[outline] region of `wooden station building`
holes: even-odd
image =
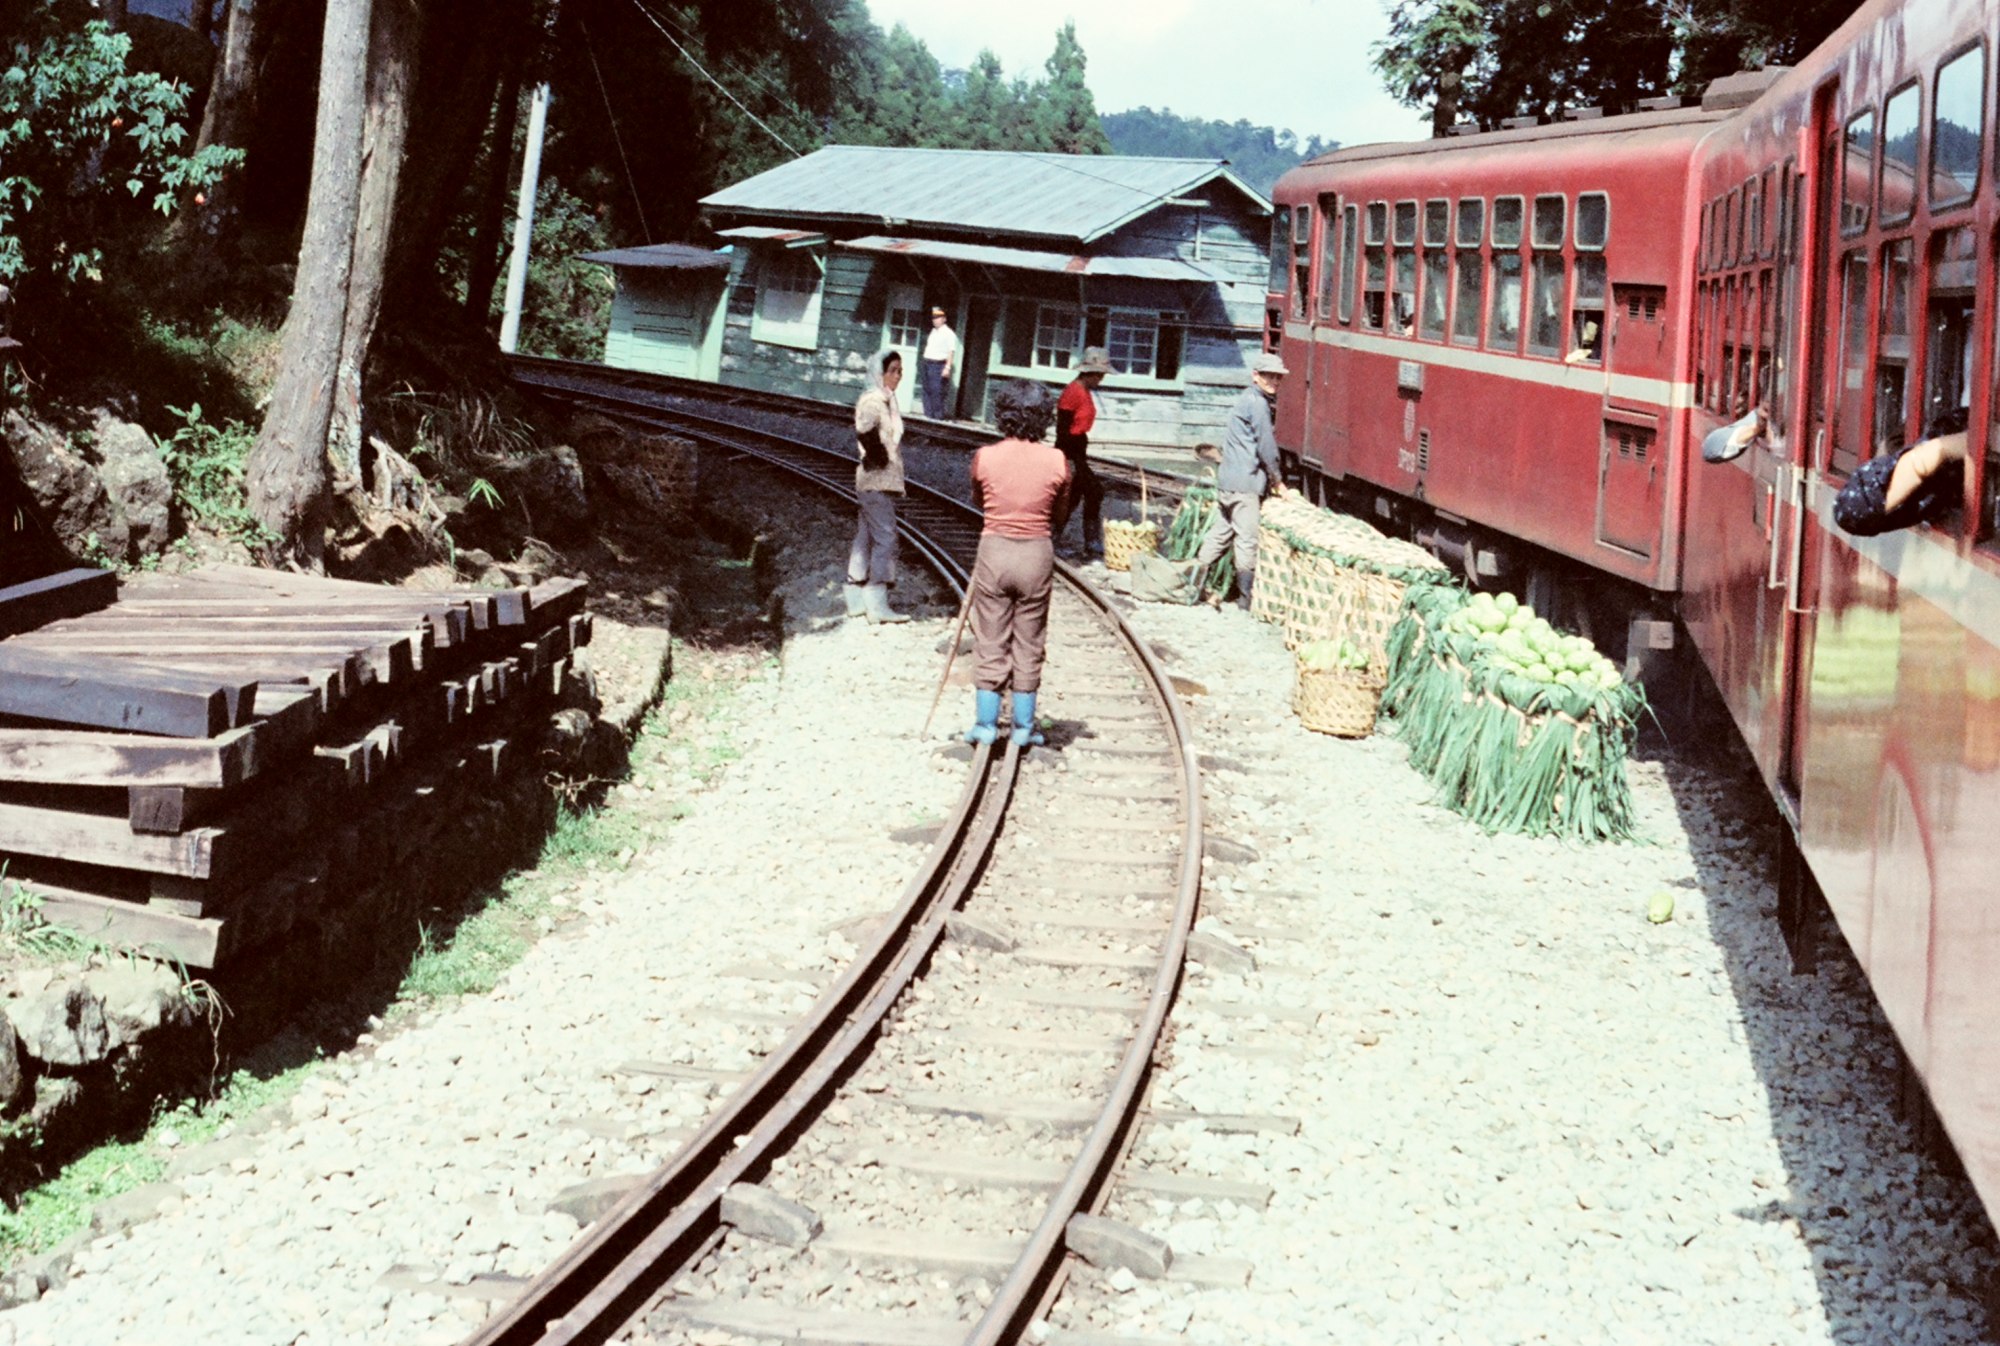
[[[1096,442],[1168,445],[1214,440],[1263,340],[1271,205],[1218,160],[830,146],[706,197],[701,205],[725,248],[715,251],[670,244],[591,254],[615,269],[618,283],[605,362],[827,400],[850,401],[866,386],[868,356],[891,345],[905,352],[905,405],[918,409],[915,365],[932,306],[943,306],[962,345],[950,392],[956,419],[988,421],[993,388],[1007,377],[1066,384],[1086,347],[1104,346],[1114,367],[1101,389]]]

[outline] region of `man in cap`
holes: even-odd
[[[1197,554],[1197,574],[1213,563],[1233,544],[1236,573],[1236,601],[1246,612],[1250,606],[1256,560],[1261,499],[1279,483],[1280,465],[1275,438],[1272,405],[1287,368],[1276,353],[1261,353],[1251,362],[1252,381],[1232,406],[1221,449],[1216,481],[1217,512]]]
[[[926,338],[921,355],[921,389],[925,415],[933,419],[948,419],[950,409],[944,387],[951,376],[959,344],[955,332],[949,327],[945,308],[934,306],[931,310],[931,329]]]
[[[1062,393],[1056,407],[1056,445],[1068,458],[1072,479],[1070,498],[1080,504],[1084,559],[1102,559],[1103,551],[1102,503],[1104,491],[1087,458],[1089,437],[1097,412],[1095,391],[1112,368],[1105,349],[1092,347],[1085,350],[1075,377]],[[1061,534],[1067,519],[1058,521],[1056,532]]]

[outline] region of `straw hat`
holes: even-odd
[[[1092,373],[1107,374],[1112,371],[1112,366],[1105,349],[1100,347],[1088,347],[1083,353],[1082,359],[1076,370],[1080,374]]]

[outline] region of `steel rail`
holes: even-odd
[[[730,1184],[762,1172],[778,1146],[801,1130],[812,1106],[848,1072],[942,938],[945,917],[969,891],[998,836],[1021,758],[1011,747],[997,763],[991,747],[980,746],[961,802],[892,916],[761,1068],[672,1162],[534,1280],[521,1298],[470,1340],[469,1346],[554,1346],[610,1340],[676,1274],[719,1239],[721,1196]],[[1180,768],[1182,851],[1171,923],[1144,1011],[1113,1078],[1107,1103],[1023,1252],[966,1339],[967,1345],[1023,1341],[1063,1285],[1069,1221],[1077,1214],[1102,1209],[1115,1166],[1142,1115],[1143,1096],[1184,966],[1186,946],[1199,906],[1204,823],[1197,750],[1170,678],[1147,642],[1071,566],[1058,562],[1057,572],[1128,648],[1160,709]],[[844,454],[723,421],[728,439],[704,429],[703,438],[787,470],[852,500],[852,487],[830,473],[852,464]],[[620,418],[648,424],[701,418],[619,398],[599,369],[569,366],[562,393],[607,403]],[[970,562],[899,517],[899,529],[957,586]],[[944,493],[920,487],[927,498],[965,518],[971,508]]]

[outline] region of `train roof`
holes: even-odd
[[[1695,140],[1739,109],[1696,106],[1668,109],[1407,142],[1380,142],[1334,150],[1300,165],[1300,170],[1433,155],[1474,156],[1489,150],[1511,151],[1524,146],[1577,143],[1610,149],[1675,140]]]

